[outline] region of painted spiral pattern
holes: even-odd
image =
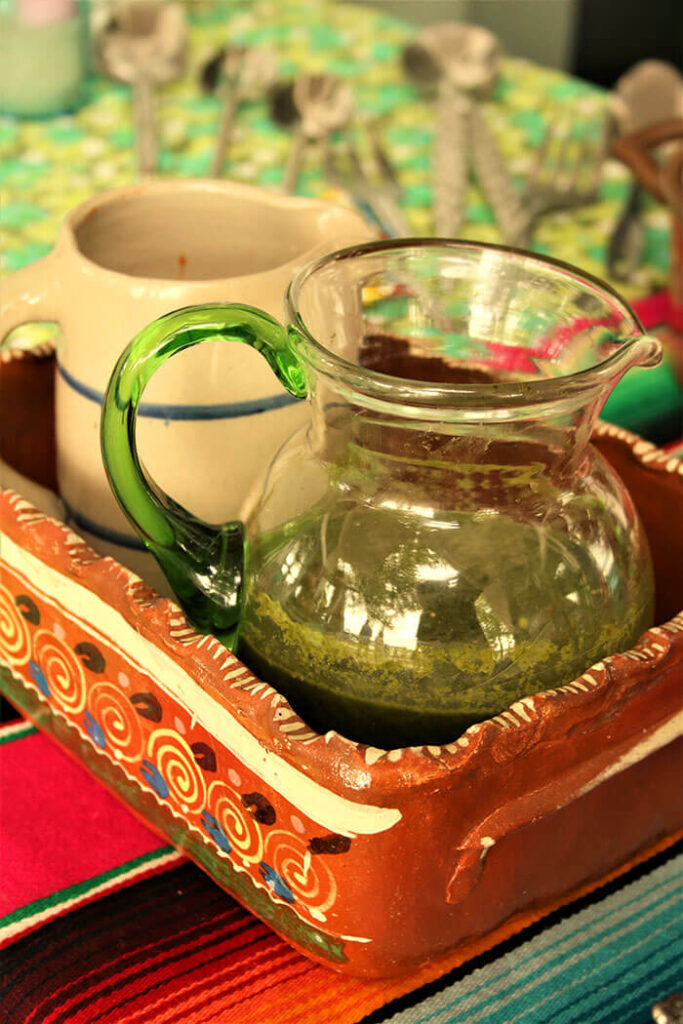
[[[49,685],[51,694],[55,701],[64,711],[76,714],[85,709],[86,697],[86,687],[83,668],[78,658],[66,643],[48,630],[40,629],[35,634],[33,643],[34,657],[41,669]]]
[[[306,905],[309,909],[324,912],[332,905],[336,897],[337,889],[335,879],[324,860],[311,854],[302,840],[293,834],[282,830],[275,830],[268,833],[265,844],[264,859],[284,880],[290,888],[296,899]]]
[[[143,752],[143,734],[137,713],[127,698],[116,686],[109,682],[101,681],[92,686],[88,695],[87,704],[89,712],[102,729],[109,743],[117,756],[126,761],[136,761]]]
[[[229,840],[233,851],[246,863],[256,863],[262,860],[263,848],[263,839],[260,826],[241,802],[238,794],[223,782],[216,779],[209,787],[208,807],[211,813],[216,819]]]
[[[206,804],[206,786],[201,770],[197,765],[191,748],[178,733],[167,729],[157,729],[150,735],[147,748],[148,755],[164,779],[171,795],[184,813],[200,811]]]
[[[12,595],[4,586],[0,585],[0,655],[10,664],[16,666],[24,665],[29,661],[31,654],[31,643],[26,623],[15,605]]]

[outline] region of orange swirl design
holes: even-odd
[[[12,595],[4,586],[0,585],[0,655],[12,665],[19,666],[25,665],[30,659],[31,653],[31,644],[28,629],[24,620],[14,602]]]
[[[143,734],[137,713],[125,696],[113,683],[102,681],[95,684],[90,690],[87,700],[88,711],[100,726],[113,749],[123,761],[136,761],[143,752]]]
[[[245,863],[256,863],[261,861],[263,852],[263,838],[259,824],[242,804],[237,793],[223,782],[215,779],[210,785],[208,807],[209,811],[216,819],[228,838],[233,852],[237,853]]]
[[[193,752],[185,740],[176,732],[166,729],[157,729],[150,735],[147,748],[148,755],[166,781],[171,795],[184,813],[200,811],[206,805],[206,787],[203,775],[194,758]]]
[[[304,842],[295,835],[284,830],[276,830],[268,833],[265,845],[264,859],[285,881],[298,901],[321,912],[326,911],[334,902],[337,892],[336,882],[327,864],[318,856],[314,856],[308,851]]]
[[[73,714],[79,713],[85,708],[86,698],[86,687],[83,667],[75,654],[65,642],[47,630],[41,629],[35,633],[33,644],[34,656],[41,668],[49,685],[51,694],[62,709]]]

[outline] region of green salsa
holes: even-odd
[[[496,513],[459,513],[456,528],[371,507],[354,508],[320,519],[303,521],[262,539],[251,554],[251,583],[240,630],[238,654],[258,675],[281,691],[304,720],[321,733],[333,729],[351,739],[383,748],[451,742],[470,725],[499,713],[520,697],[569,682],[601,657],[629,647],[652,622],[652,581],[648,574],[634,571],[626,546],[611,542],[602,516],[595,532],[603,565],[564,528],[518,521]]]

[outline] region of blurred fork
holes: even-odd
[[[367,172],[353,137],[353,127],[348,125],[343,134],[340,147],[346,158],[345,171],[340,165],[335,149],[328,140],[324,155],[325,171],[330,182],[348,191],[363,213],[376,223],[384,235],[391,237],[407,237],[413,233],[399,205],[401,187],[394,169],[381,141],[375,124],[369,121],[363,123],[374,167],[371,173]]]
[[[607,148],[606,130],[602,130],[598,140],[593,135],[575,142],[570,126],[549,125],[546,130],[521,196],[521,209],[517,230],[514,234],[512,244],[522,248],[529,248],[538,220],[549,213],[575,208],[593,203],[598,199],[603,163]]]
[[[294,110],[299,119],[286,168],[283,188],[285,192],[291,194],[295,192],[304,151],[310,143],[322,141],[325,146],[331,133],[348,123],[353,107],[353,96],[348,84],[336,76],[326,73],[299,74],[293,83],[291,98]]]
[[[414,233],[399,204],[401,188],[396,172],[384,147],[374,121],[365,121],[360,125],[365,129],[373,170],[368,174],[353,137],[353,126],[349,125],[343,134],[340,147],[346,158],[346,169],[340,166],[337,149],[328,140],[324,153],[325,172],[331,183],[346,190],[362,213],[377,225],[383,235],[389,238],[411,238]],[[410,271],[397,269],[393,275],[395,284],[404,288],[418,300],[422,311],[433,327],[445,333],[452,329],[451,319],[438,296],[430,293]]]

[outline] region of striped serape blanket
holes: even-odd
[[[164,845],[82,769],[28,723],[6,724],[0,731],[0,765],[2,821],[0,920],[1,973],[0,1024],[349,1024],[648,1024],[652,1003],[683,986],[683,848],[673,848],[503,944],[434,980],[427,971],[399,981],[362,981],[337,975],[300,955],[222,891],[176,851]]]

